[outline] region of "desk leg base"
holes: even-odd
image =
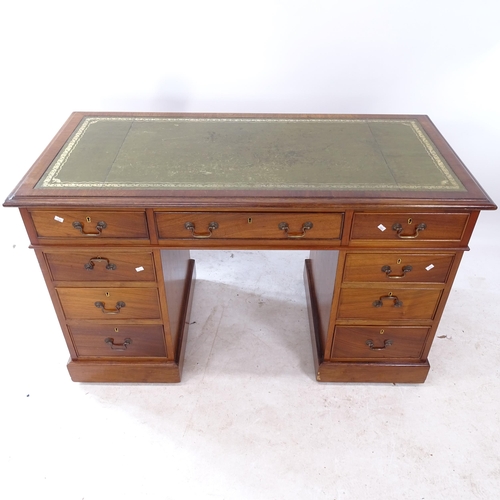
[[[195,261],[191,259],[188,262],[186,280],[182,300],[180,324],[182,326],[179,335],[179,343],[174,361],[160,360],[135,360],[130,358],[126,360],[70,360],[67,366],[72,380],[76,382],[113,383],[180,383],[189,324],[189,320],[195,281]]]
[[[416,364],[402,364],[360,363],[332,362],[326,361],[321,364],[316,373],[316,379],[320,382],[339,382],[370,383],[421,383],[425,382],[430,366],[427,361]]]
[[[73,360],[68,363],[67,367],[71,377],[74,382],[108,383],[179,383],[181,374],[178,364],[172,361],[157,362],[139,361],[130,362],[128,361],[109,361]]]
[[[321,339],[318,303],[312,270],[311,260],[306,259],[305,264],[304,277],[305,285],[314,363],[316,376],[316,380],[320,382],[330,382],[379,383],[423,383],[426,379],[430,366],[427,360],[416,363],[366,362],[340,362],[324,360],[324,348],[321,344]]]

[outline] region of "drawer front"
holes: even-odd
[[[152,252],[121,253],[104,248],[100,250],[79,251],[53,252],[48,251],[44,252],[45,257],[50,269],[53,281],[143,281],[155,282],[155,274]]]
[[[30,213],[38,235],[42,238],[78,238],[82,239],[113,238],[149,238],[145,211],[117,212],[89,210],[59,210],[35,210]]]
[[[453,241],[460,242],[470,215],[465,213],[456,214],[442,213],[438,214],[432,213],[357,213],[354,216],[351,235],[351,240],[385,240],[397,242],[428,241]]]
[[[299,239],[340,239],[343,219],[343,214],[339,213],[239,213],[214,212],[157,212],[156,217],[159,239],[202,239],[206,238],[219,239],[290,239],[294,240]]]
[[[375,327],[343,326],[336,328],[332,352],[332,358],[376,359],[399,358],[411,358],[416,359],[420,358],[429,329],[425,327]]]
[[[99,325],[71,326],[70,331],[78,356],[83,357],[89,356],[124,357],[138,356],[157,357],[166,357],[163,330],[162,325],[119,325],[97,324]]]
[[[160,319],[160,312],[157,288],[56,288],[67,319],[91,319],[95,320],[118,319]]]
[[[430,289],[394,288],[390,290],[382,288],[342,288],[340,296],[338,319],[366,319],[374,321],[409,320],[428,320],[433,319],[442,291],[438,289]]]
[[[414,282],[445,283],[455,254],[409,254],[403,253],[399,254],[393,253],[347,253],[344,274],[344,282]]]

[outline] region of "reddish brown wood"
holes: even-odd
[[[382,282],[388,285],[406,283],[446,283],[455,253],[410,253],[406,252],[394,253],[361,253],[349,252],[347,256],[344,274],[344,282]]]
[[[67,326],[64,313],[55,288],[54,284],[51,279],[50,272],[45,259],[43,253],[40,249],[35,249],[35,253],[47,287],[51,299],[67,345],[72,359],[76,359],[77,356],[75,348],[73,344],[72,339]]]
[[[405,358],[420,359],[429,328],[423,327],[408,327],[392,326],[382,327],[338,326],[336,330],[331,359],[356,360],[392,359]]]
[[[322,345],[320,321],[319,316],[319,310],[311,263],[311,260],[307,259],[305,262],[304,272],[303,276],[304,280],[309,323],[314,367],[315,368],[315,372],[319,377],[319,368],[324,360],[324,349]]]
[[[140,358],[136,360],[73,360],[68,363],[67,367],[72,380],[76,382],[97,382],[120,383],[176,383],[180,382],[181,374],[178,364],[172,361],[163,361],[145,360]]]
[[[351,240],[361,240],[390,241],[394,244],[410,246],[416,242],[452,241],[455,245],[460,243],[468,220],[469,214],[462,213],[458,214],[442,213],[416,213],[407,212],[403,213],[355,213],[351,234]],[[393,228],[394,224],[400,224],[403,229],[401,237],[415,236],[415,239],[401,239]],[[425,229],[418,233],[416,229],[420,223],[427,225]]]
[[[342,382],[424,382],[429,369],[428,355],[462,255],[467,246],[480,210],[497,208],[426,116],[416,115],[301,115],[142,113],[76,113],[72,115],[3,205],[18,207],[35,250],[72,358],[67,367],[73,380],[85,382],[179,382],[186,345],[194,283],[194,262],[189,257],[189,248],[276,249],[311,249],[311,258],[305,262],[305,280],[316,376],[319,381]],[[84,116],[108,116],[223,118],[275,118],[416,119],[466,189],[459,191],[356,191],[268,189],[104,189],[34,188]],[[116,334],[115,344],[119,349],[126,334],[133,340],[130,349],[113,351],[103,340]],[[106,270],[102,260],[92,270],[85,270],[84,264],[97,256],[117,264],[115,271]],[[402,235],[417,237],[400,239],[392,228],[394,222],[403,225]],[[208,235],[208,224],[214,220],[220,226]],[[81,222],[84,233],[99,233],[86,235],[73,227],[75,221]],[[108,315],[94,305],[98,300],[105,304]],[[102,220],[108,225],[100,233],[95,224]],[[390,293],[404,303],[396,309]],[[288,223],[288,234],[277,226],[282,222]],[[426,229],[415,234],[415,227],[424,222]],[[391,266],[392,279],[381,268],[387,265]],[[313,222],[312,229],[302,230],[304,222]],[[127,305],[118,310],[112,308],[121,300]],[[195,235],[184,226],[193,221]],[[387,338],[394,341],[387,349],[382,341]],[[382,298],[382,307],[374,308],[373,302]],[[412,265],[412,271],[403,273],[404,265]],[[373,349],[365,343],[373,339]]]
[[[47,249],[44,253],[51,272],[52,279],[56,281],[117,281],[154,282],[156,278],[155,270],[151,251],[126,252],[109,249],[94,248],[83,251],[55,251]]]
[[[96,244],[96,241],[111,238],[149,239],[145,211],[129,212],[116,212],[91,209],[83,210],[53,209],[55,210],[34,210],[30,211],[39,239],[46,238],[73,238],[87,241],[91,240],[90,244]],[[99,232],[96,228],[100,221],[106,222],[106,227]],[[79,222],[82,226],[82,231],[73,227],[73,222]]]
[[[107,287],[105,288],[57,288],[58,296],[67,319],[87,319],[100,321],[134,319],[161,319],[157,288],[143,288]],[[96,302],[104,303],[104,308],[95,307]],[[117,303],[123,302],[125,306],[117,309]]]
[[[195,261],[191,259],[188,263],[188,266],[183,298],[182,303],[183,305],[181,310],[179,330],[179,335],[177,343],[177,347],[175,360],[179,368],[179,374],[181,374],[183,369],[185,352],[187,343],[187,338],[190,322],[189,320],[191,312],[194,290],[196,273],[195,270]]]
[[[179,346],[182,341],[182,336],[184,328],[186,301],[190,300],[190,296],[186,294],[190,284],[192,269],[191,264],[190,255],[188,250],[161,250],[162,277],[162,287],[160,287],[161,293],[165,294],[163,303],[166,307],[168,312],[167,315],[168,320],[166,323],[170,336],[172,348],[168,355],[174,357],[179,351]]]
[[[370,382],[389,383],[424,383],[427,377],[430,367],[428,360],[416,363],[392,362],[374,362],[370,363],[366,362],[336,362],[324,363],[320,365],[317,377],[317,381],[328,382],[341,382],[364,383]]]
[[[321,250],[317,251],[311,251],[310,255],[309,266],[310,281],[308,286],[314,286],[314,292],[317,308],[319,335],[319,344],[323,352],[326,352],[327,345],[330,328],[330,322],[334,289],[338,262],[339,252],[330,250]]]
[[[79,360],[86,357],[166,357],[163,329],[161,325],[130,325],[126,323],[117,325],[103,324],[82,324],[69,327]],[[108,338],[112,343],[105,343]],[[126,343],[127,338],[131,343]]]
[[[340,295],[338,319],[366,320],[375,322],[386,321],[411,320],[432,320],[434,316],[442,291],[441,289],[405,288],[389,286],[384,288],[343,288]],[[373,305],[376,300],[383,304],[377,308]],[[403,303],[400,307],[396,307],[397,299]]]
[[[340,239],[343,214],[293,213],[280,213],[276,214],[262,213],[198,212],[157,212],[156,216],[159,238],[163,240],[178,239],[194,240],[205,239],[265,239],[288,240]],[[279,227],[280,223],[286,223],[289,229],[288,233]],[[306,223],[312,223],[312,229],[303,229]],[[186,223],[191,223],[194,229],[192,231],[186,228]],[[212,223],[218,224],[216,228],[210,229]]]

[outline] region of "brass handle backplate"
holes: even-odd
[[[107,337],[104,341],[105,343],[109,345],[112,350],[123,351],[125,351],[127,348],[132,342],[133,341],[129,338],[125,338],[123,343],[121,344],[115,344],[114,342],[114,338]]]
[[[94,257],[90,259],[88,263],[84,264],[84,268],[87,270],[93,270],[95,265],[95,262],[99,263],[102,262],[106,262],[106,269],[110,270],[114,270],[116,269],[116,265],[112,263],[110,263],[109,259],[100,257]]]
[[[380,347],[375,347],[373,340],[369,339],[365,341],[366,345],[368,345],[371,350],[377,350],[375,351],[383,350],[392,345],[393,343],[393,341],[389,339],[384,341],[384,346]]]
[[[195,224],[191,222],[186,222],[185,225],[185,229],[189,230],[194,238],[200,238],[204,239],[209,238],[211,237],[214,230],[218,229],[219,225],[217,222],[210,222],[208,226],[208,232],[206,233],[196,233],[195,226]]]
[[[95,307],[100,308],[103,313],[106,314],[118,314],[122,308],[126,306],[126,304],[122,301],[118,301],[116,304],[114,309],[106,309],[105,304],[105,303],[98,301],[94,303]]]
[[[305,237],[306,233],[306,231],[312,229],[313,227],[313,223],[311,222],[307,222],[303,223],[300,233],[290,233],[289,230],[289,226],[287,222],[281,222],[278,226],[279,229],[285,232],[288,238],[296,239]]]
[[[393,230],[397,232],[397,237],[401,239],[413,239],[417,238],[420,232],[426,229],[426,227],[427,227],[425,223],[421,223],[416,226],[414,234],[410,235],[404,235],[402,234],[403,230],[403,226],[399,223],[395,223],[392,227]]]
[[[383,306],[383,301],[386,300],[392,300],[394,301],[393,306],[398,308],[403,306],[403,302],[399,300],[397,296],[391,295],[387,295],[385,296],[381,296],[379,300],[375,300],[372,305],[373,305],[373,307],[379,308]]]
[[[392,275],[392,270],[390,266],[386,265],[381,268],[381,271],[385,273],[387,278],[393,279],[397,279],[404,278],[406,274],[407,273],[413,270],[411,265],[407,265],[402,268],[402,274],[398,275]]]
[[[76,221],[72,223],[73,227],[78,230],[84,235],[87,236],[99,236],[102,234],[102,230],[106,228],[107,226],[106,222],[102,221],[99,221],[96,226],[96,228],[97,232],[86,232],[82,223],[78,221]]]

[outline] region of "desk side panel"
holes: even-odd
[[[161,250],[161,264],[163,279],[165,298],[162,305],[167,311],[168,322],[165,322],[165,328],[167,332],[167,340],[168,358],[177,360],[180,349],[179,343],[182,342],[182,334],[184,330],[184,326],[183,322],[189,318],[184,318],[186,307],[185,301],[190,297],[186,293],[186,289],[187,285],[190,280],[189,272],[190,268],[190,254],[189,250]],[[164,293],[160,290],[160,297]]]
[[[315,250],[310,252],[310,268],[313,280],[312,280],[318,308],[319,329],[322,354],[324,356],[326,346],[329,335],[329,329],[331,312],[339,255],[339,251],[333,250]]]

